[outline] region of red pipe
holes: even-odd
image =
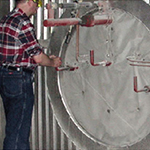
[[[95,64],[94,61],[94,50],[91,50],[90,53],[90,61],[92,66],[99,66],[99,64]]]
[[[137,82],[137,76],[134,76],[134,90],[136,93],[143,92],[150,92],[150,88],[147,86],[144,87],[144,89],[140,90],[137,89],[137,85],[138,87]]]
[[[150,67],[150,65],[138,64],[131,64],[129,65],[134,66],[145,67]]]
[[[100,25],[111,24],[112,23],[112,19],[105,19],[101,20],[99,19],[95,19],[94,22],[95,25]]]
[[[44,20],[43,25],[47,27],[54,26],[63,26],[72,25],[76,25],[80,23],[78,22],[82,21],[78,18],[65,18],[63,19],[50,19]]]
[[[56,26],[60,26],[75,25],[79,25],[77,24],[81,25],[80,24],[82,25],[80,26],[93,27],[95,25],[101,25],[110,24],[112,23],[112,19],[101,19],[89,20],[85,20],[87,21],[83,24],[80,23],[83,21],[81,19],[77,18],[65,18],[63,19],[50,19],[44,20],[43,24],[45,27]]]
[[[134,91],[138,93],[138,92],[142,92],[140,91],[138,91],[137,88],[137,76],[135,76],[134,79]]]
[[[95,65],[94,58],[94,50],[91,50],[90,53],[90,62],[92,66],[100,66],[98,65],[106,66],[110,66],[112,63],[108,61],[105,61],[99,62],[96,64]]]

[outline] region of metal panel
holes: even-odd
[[[31,138],[30,136],[31,143],[31,147],[33,150],[37,149],[42,150],[44,149],[49,150],[71,150],[76,149],[76,148],[72,142],[68,139],[59,126],[57,120],[56,122],[55,116],[52,111],[50,103],[47,92],[47,88],[45,82],[46,82],[45,73],[45,68],[43,67],[38,67],[38,69],[35,76],[35,81],[36,81],[34,86],[35,90],[35,104],[33,114],[32,123]],[[47,11],[43,5],[43,8],[38,9],[37,17],[33,18],[33,21],[36,28],[37,34],[37,38],[40,40],[46,40],[50,38],[51,34],[50,34],[52,29],[43,27],[42,22],[47,16]],[[58,17],[61,15],[59,11],[59,10],[55,12],[56,17]],[[49,0],[44,0],[43,3],[45,5],[48,1]],[[64,1],[55,0],[57,1],[52,1],[55,2],[62,2]]]
[[[55,81],[59,78],[56,79],[55,77],[56,75],[55,71],[51,70],[48,73],[49,76],[50,74],[52,78],[53,76],[53,81],[48,78],[48,82],[46,83],[50,84],[48,86],[49,88],[52,84],[54,90],[50,90],[50,97],[52,98],[53,102],[52,101],[53,107],[57,108],[55,110],[55,114],[56,114],[59,121],[59,122],[63,123],[61,125],[66,132],[67,133],[68,131],[68,134],[72,139],[75,137],[75,133],[77,134],[72,126],[71,131],[70,130],[69,122],[70,124],[72,123],[68,121],[70,116],[67,119],[67,113],[70,114],[67,112],[66,114],[66,110],[64,112],[62,109],[63,105],[60,101],[62,100],[58,99],[63,97],[63,94],[57,95],[56,96],[57,91],[61,92],[60,91],[60,89],[58,90],[58,84],[61,82],[57,81],[59,82]],[[51,47],[50,47],[53,52],[53,53],[58,54],[58,49],[64,49],[68,46],[65,45],[66,43],[64,45],[62,44],[64,40],[63,38],[62,40],[62,34],[67,35],[64,33],[66,28],[67,31],[67,27],[62,27],[64,28],[54,30],[54,33],[50,42],[55,44],[54,45],[52,44]],[[64,81],[62,84],[62,89],[66,89],[66,93],[70,93],[71,89],[75,91],[77,88],[78,87],[71,88],[73,87],[66,88],[66,85],[70,85],[72,83],[68,80],[67,80],[69,84],[66,84],[68,83]],[[84,142],[87,146],[87,142],[84,141],[86,141],[82,135],[77,138],[79,140],[78,143],[81,143],[79,144],[84,145]],[[71,93],[69,98],[65,95],[66,99],[68,99],[72,100],[71,101],[68,105],[70,106],[72,101],[73,101],[72,97],[74,97],[75,96]],[[77,110],[78,110],[76,107],[75,112],[78,112],[80,117],[83,111],[84,114],[86,112],[82,109],[79,110],[83,110],[80,113]],[[66,74],[60,73],[63,76],[59,76],[61,80],[64,77],[66,77]],[[70,13],[66,12],[66,16],[64,14],[64,18],[69,16],[67,16]],[[73,59],[71,59],[71,55],[68,55],[71,60],[72,61],[67,61],[69,62],[73,62]],[[61,52],[62,55],[61,56],[62,58],[66,58],[67,57],[63,57],[64,52]],[[140,1],[136,1],[136,4],[137,2],[139,6],[140,5]],[[80,100],[76,96],[75,101]],[[75,77],[73,76],[74,78],[72,81],[76,82]],[[90,147],[86,146],[87,149],[93,149]],[[88,45],[81,42],[81,45]],[[85,122],[87,123],[87,125],[91,122],[93,121]],[[55,42],[57,38],[57,44],[54,43]],[[87,117],[83,117],[86,121]],[[74,75],[73,73],[71,74],[71,73],[68,75]],[[134,8],[134,11],[136,11],[136,8]],[[81,123],[79,124],[85,129],[81,124]],[[104,132],[105,135],[108,132]],[[70,132],[72,132],[72,137],[71,137],[71,133]],[[74,46],[71,46],[71,50],[72,48]],[[84,75],[83,79],[85,77],[85,73]],[[56,84],[56,85],[54,88],[54,84]],[[62,33],[61,35],[60,37],[60,33]],[[62,46],[61,48],[58,46]],[[52,71],[54,74],[52,75]],[[79,91],[78,93],[75,95],[78,95]],[[76,105],[77,107],[80,105]],[[83,106],[87,106],[88,105],[85,105]],[[87,107],[87,108],[88,109],[90,107]],[[129,7],[132,8],[132,7],[133,6]],[[140,14],[142,14],[141,11]],[[65,64],[69,65],[67,63]],[[101,126],[100,126],[98,127],[103,127]],[[90,146],[92,145],[90,144],[89,144]],[[120,44],[119,41],[118,43]],[[80,82],[82,79],[79,81]],[[98,86],[100,85],[99,83]],[[52,94],[55,93],[54,95]],[[65,117],[65,122],[64,120]],[[79,125],[78,128],[79,130]],[[124,0],[123,2],[125,2]],[[86,31],[85,33],[87,33]],[[83,35],[82,33],[81,35]],[[74,39],[73,41],[75,41]],[[85,42],[87,42],[86,40]],[[51,87],[50,89],[52,89]],[[80,91],[82,91],[81,89]],[[68,108],[64,108],[66,109]],[[77,118],[76,116],[75,118]],[[92,127],[91,129],[93,129]],[[101,149],[100,147],[99,149]]]
[[[47,91],[45,83],[45,68],[43,67],[38,67],[38,69],[35,76],[34,90],[35,94],[35,103],[33,111],[32,123],[30,140],[31,144],[31,149],[34,150],[68,150],[66,149],[71,150],[76,149],[72,142],[68,139],[59,126],[52,111],[49,100],[47,96]],[[43,0],[43,4],[44,4],[42,8],[39,8],[38,12],[36,16],[32,18],[32,22],[34,23],[37,33],[37,37],[40,41],[40,39],[46,40],[50,38],[50,28],[47,28],[43,27],[42,23],[43,19],[47,17],[47,11],[44,5],[50,0]],[[4,130],[5,126],[5,120],[3,106],[1,98],[0,100],[0,149],[2,149],[3,141],[5,134]],[[11,11],[14,8],[15,4],[14,5],[14,0],[10,0],[10,6],[8,6]],[[60,16],[60,13],[58,11],[56,12],[57,16]],[[65,0],[65,2],[70,2],[66,0]],[[59,2],[64,2],[62,0]],[[57,0],[58,3],[59,1]]]
[[[30,140],[31,142],[31,149],[34,150],[79,150],[67,137],[63,132],[59,126],[58,122],[56,121],[55,116],[52,111],[51,106],[49,102],[49,98],[47,96],[47,88],[45,84],[46,81],[45,76],[46,76],[45,69],[44,67],[39,67],[35,76],[35,81],[36,81],[34,85],[35,93],[35,104],[33,112],[32,124]],[[44,7],[42,9],[38,11],[38,13],[37,18],[40,16],[40,20],[38,19],[35,18],[33,19],[36,25],[38,39],[49,39],[50,37],[50,28],[45,28],[42,26],[42,22],[43,18],[46,18],[46,11]],[[2,149],[2,143],[4,136],[4,132],[5,120],[2,102],[0,99],[0,149]],[[14,6],[14,1],[10,0],[10,10],[12,10]],[[56,12],[57,16],[61,16],[59,12]],[[44,0],[44,4],[46,4],[48,0]],[[70,2],[70,0],[64,0],[64,2]],[[145,0],[145,1],[149,3],[149,0]],[[68,121],[68,125],[69,127],[69,123]],[[59,2],[58,0],[55,1]],[[59,1],[62,2],[62,0]]]

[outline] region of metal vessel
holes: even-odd
[[[148,4],[141,0],[132,0],[128,1],[122,0],[112,0],[108,1],[89,1],[95,3],[90,7],[80,7],[78,10],[74,9],[66,9],[61,18],[61,19],[68,18],[77,18],[76,20],[82,21],[82,23],[68,24],[55,27],[50,40],[49,48],[49,52],[55,55],[59,55],[62,59],[62,67],[56,69],[52,68],[46,68],[48,93],[51,104],[58,122],[62,129],[71,140],[82,149],[101,149],[104,147],[122,147],[131,146],[139,142],[149,135],[150,131],[150,94],[149,96],[150,74],[150,49],[149,51],[150,43],[150,21],[149,16],[150,8]],[[99,18],[99,20],[108,20],[103,24],[91,25],[93,18]],[[86,25],[90,19],[90,25],[88,26],[82,26],[84,20]],[[112,19],[112,22],[107,21]]]

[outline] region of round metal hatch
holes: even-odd
[[[50,43],[50,49],[52,53],[61,57],[64,66],[78,67],[78,69],[71,71],[60,71],[56,72],[53,68],[47,68],[47,84],[52,107],[60,125],[66,134],[77,144],[89,150],[94,147],[107,146],[112,146],[119,147],[130,146],[140,141],[150,133],[149,123],[150,125],[150,95],[143,87],[150,84],[149,74],[150,76],[149,66],[150,54],[149,50],[150,44],[150,33],[149,29],[150,23],[147,19],[147,13],[150,9],[148,5],[142,1],[110,1],[110,5],[107,15],[114,21],[110,24],[102,25],[86,28],[88,27],[80,27],[79,42],[79,56],[77,61],[76,56],[77,43],[76,38],[76,27],[55,27]],[[92,8],[80,10],[80,15],[83,16],[89,12],[93,14],[95,18],[103,15],[99,10]],[[94,63],[99,65],[92,66],[90,51],[94,50]],[[72,11],[68,10],[61,17],[71,17]],[[138,88],[144,90],[141,92],[135,92],[135,84],[138,83],[137,90]],[[106,66],[106,62],[111,62],[111,65]],[[147,11],[142,12],[143,8]]]

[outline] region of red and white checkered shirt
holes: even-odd
[[[34,27],[31,23],[29,17],[20,9],[17,8],[8,14],[9,15],[4,16],[0,22],[0,65],[6,64],[7,65],[19,67],[23,67],[27,68],[32,69],[36,68],[37,65],[33,58],[34,55],[39,55],[43,50],[43,49],[39,44],[36,37],[34,29]]]

